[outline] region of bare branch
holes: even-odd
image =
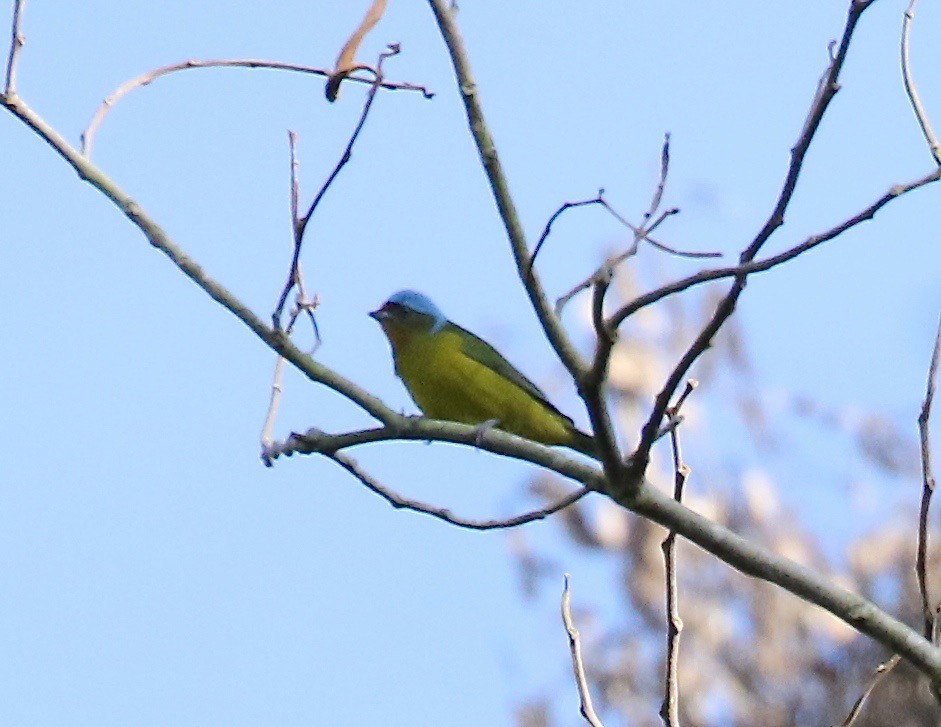
[[[736,266],[706,270],[657,289],[635,299],[614,313],[610,318],[610,324],[612,328],[618,327],[629,317],[641,309],[665,298],[704,283],[732,277],[744,277],[752,274],[769,270],[791,260],[823,243],[831,240],[863,222],[871,220],[882,208],[895,199],[919,188],[941,180],[941,171],[937,170],[909,183],[894,185],[870,205],[846,220],[824,232],[810,237],[803,242],[779,254],[760,261],[754,261]]]
[[[680,250],[654,239],[649,235],[669,217],[679,213],[679,208],[671,208],[662,212],[656,220],[649,222],[659,207],[664,191],[669,162],[669,144],[670,136],[667,132],[661,152],[661,174],[654,192],[650,206],[644,214],[644,224],[640,226],[634,225],[608,203],[604,196],[604,189],[600,189],[595,198],[574,203],[564,203],[552,216],[546,226],[530,261],[530,269],[542,245],[549,233],[552,224],[560,214],[573,207],[596,204],[601,206],[622,225],[633,232],[633,241],[627,250],[610,258],[589,277],[573,286],[567,293],[556,300],[555,307],[556,314],[560,314],[565,305],[577,294],[595,285],[600,281],[611,276],[618,265],[637,253],[640,242],[645,241],[657,249],[678,257],[697,259],[722,257],[720,252],[704,252]]]
[[[274,443],[274,427],[283,391],[282,384],[285,358],[280,354],[277,359],[273,377],[269,404],[261,434],[261,456],[264,463],[269,464],[268,451]],[[285,332],[290,337],[297,319],[302,312],[306,312],[311,322],[314,335],[314,344],[309,354],[314,355],[321,342],[320,332],[314,313],[319,301],[316,297],[312,300],[308,298],[301,266],[298,262],[294,283],[298,290]],[[290,163],[290,205],[292,228],[296,231],[299,199],[299,184],[298,173],[299,167],[296,150],[297,136],[295,132],[288,131]]]
[[[591,205],[601,204],[603,200],[604,189],[599,189],[598,194],[594,198],[572,202],[565,202],[551,215],[546,224],[529,259],[527,273],[527,277],[532,274],[534,264],[536,259],[551,231],[554,222],[564,213],[570,209]]]
[[[359,119],[348,141],[340,158],[314,198],[306,213],[299,219],[296,214],[293,222],[294,248],[289,274],[272,315],[272,322],[275,328],[280,328],[283,309],[291,290],[295,285],[300,256],[306,229],[309,221],[330,187],[346,164],[351,160],[353,147],[363,129],[383,79],[382,68],[384,61],[400,52],[399,45],[389,45],[387,51],[380,54],[375,70],[375,79],[366,96]]]
[[[380,427],[332,435],[317,428],[312,428],[303,433],[294,433],[283,442],[274,442],[265,453],[266,464],[270,465],[277,457],[298,454],[329,454],[352,447],[381,442],[401,441],[442,442],[462,445],[527,462],[555,472],[598,491],[603,491],[604,479],[596,464],[572,457],[563,450],[546,446],[494,428],[483,431],[478,427],[451,421],[429,419],[425,417],[394,414]]]
[[[283,332],[267,326],[241,301],[184,252],[144,210],[138,202],[129,196],[99,168],[70,144],[19,97],[4,98],[2,105],[42,138],[76,171],[81,179],[88,182],[114,203],[129,220],[143,233],[150,244],[165,254],[181,271],[214,300],[228,310],[276,352],[281,354],[312,381],[325,385],[351,401],[379,421],[385,421],[399,416],[379,399],[331,369],[316,361],[296,347]]]
[[[259,59],[191,59],[148,71],[123,83],[103,100],[81,137],[83,154],[90,156],[95,135],[107,114],[121,99],[135,89],[148,85],[159,78],[177,72],[191,69],[210,68],[256,68],[287,71],[314,75],[329,78],[333,71],[305,65]],[[427,100],[433,98],[435,94],[423,86],[409,83],[396,83],[382,80],[379,85],[384,89],[392,91],[399,90],[420,92]],[[347,76],[346,80],[364,84],[374,85],[376,81],[372,69],[367,69],[371,72],[369,77]]]
[[[648,212],[645,216],[645,220],[649,220],[655,212],[660,206],[665,188],[665,185],[669,167],[670,155],[670,133],[666,132],[664,136],[664,141],[661,151],[661,165],[659,181],[652,198]]]
[[[510,518],[481,520],[463,518],[453,514],[449,509],[434,506],[403,496],[388,488],[361,468],[355,460],[342,453],[335,452],[324,455],[335,462],[362,483],[365,487],[385,500],[395,509],[403,509],[429,515],[452,525],[471,530],[482,531],[512,528],[543,519],[570,506],[593,490],[585,487],[573,492],[558,502],[547,507]]]
[[[922,603],[924,622],[924,637],[934,643],[935,623],[935,610],[929,602],[927,565],[928,553],[928,518],[931,499],[936,485],[932,464],[929,429],[931,410],[936,387],[939,362],[941,355],[941,321],[940,319],[928,373],[925,397],[918,420],[920,437],[923,486],[920,509],[916,564],[916,571]]]
[[[16,73],[20,53],[25,42],[25,38],[21,31],[23,13],[25,6],[25,0],[16,0],[14,6],[11,37],[11,42],[8,59],[4,92],[4,96],[14,96],[16,92]]]
[[[935,162],[941,166],[941,146],[934,132],[920,99],[910,67],[909,49],[911,25],[914,19],[916,0],[912,0],[904,14],[901,41],[901,66],[905,90]]]
[[[870,679],[862,693],[854,704],[849,714],[842,724],[842,727],[851,727],[861,713],[864,704],[868,698],[884,677],[888,675],[891,671],[898,663],[901,658],[897,655],[893,655],[890,659],[880,664],[873,673]]]
[[[861,596],[847,591],[803,566],[771,552],[715,523],[648,485],[632,490],[629,484],[610,483],[608,493],[615,501],[671,530],[716,556],[743,573],[778,585],[800,598],[827,610],[856,630],[875,639],[892,651],[899,654],[936,684],[941,684],[941,651],[912,629]]]
[[[679,613],[675,546],[677,533],[671,529],[661,544],[665,567],[666,594],[667,638],[664,696],[660,711],[660,715],[665,727],[679,727],[679,695],[678,672],[679,644],[683,623]],[[683,491],[691,471],[683,459],[678,430],[674,427],[671,431],[671,443],[674,465],[674,490],[673,497],[676,502],[682,502]],[[668,409],[668,416],[673,421],[679,421],[679,413],[686,399],[698,385],[698,381],[689,379],[686,387],[674,405]]]
[[[563,623],[568,637],[575,679],[580,701],[580,712],[588,724],[594,727],[603,727],[603,724],[594,709],[586,676],[581,653],[580,636],[571,613],[570,575],[566,573],[564,577],[564,586],[561,604],[561,611]]]

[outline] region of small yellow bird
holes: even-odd
[[[498,428],[544,444],[565,446],[591,456],[596,456],[593,438],[576,428],[571,420],[552,405],[541,390],[514,367],[489,344],[472,333],[449,321],[431,299],[417,291],[403,290],[394,294],[377,310],[369,313],[381,326],[391,345],[395,368],[417,406],[428,417],[476,425],[489,423]]]

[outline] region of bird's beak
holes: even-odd
[[[374,311],[369,312],[368,316],[381,323],[385,319],[389,317],[389,312],[381,308]]]

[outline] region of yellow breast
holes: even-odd
[[[572,442],[572,424],[519,386],[465,354],[462,349],[462,339],[457,332],[447,329],[435,334],[417,334],[399,342],[396,348],[396,369],[415,402],[426,416],[476,425],[489,420],[497,420],[499,428],[546,444],[565,445]]]

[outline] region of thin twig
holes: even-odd
[[[739,265],[702,271],[686,278],[663,286],[639,297],[627,304],[610,316],[610,327],[616,328],[637,311],[670,296],[704,283],[732,277],[744,277],[752,274],[769,270],[791,260],[823,243],[831,240],[863,222],[871,220],[882,208],[895,199],[919,188],[941,180],[941,170],[936,170],[929,174],[907,183],[894,185],[875,201],[856,214],[826,231],[810,237],[801,243],[783,252],[760,261],[754,261]]]
[[[14,96],[16,92],[16,73],[20,53],[25,42],[25,38],[21,31],[23,14],[25,6],[25,0],[15,0],[11,30],[11,42],[6,71],[6,76],[3,96]]]
[[[511,518],[479,520],[464,518],[453,514],[449,509],[438,507],[405,497],[387,487],[363,470],[354,459],[342,453],[335,452],[324,454],[362,483],[365,487],[385,500],[395,509],[402,509],[429,515],[457,527],[479,531],[495,530],[512,528],[543,519],[570,506],[593,490],[584,487],[571,493],[552,505]]]
[[[274,427],[283,391],[282,382],[285,359],[283,355],[278,355],[274,372],[269,403],[261,434],[261,458],[267,462],[267,453],[274,441]],[[297,319],[301,313],[306,311],[311,321],[314,334],[314,344],[310,353],[314,353],[321,343],[319,329],[313,311],[317,305],[317,300],[310,301],[307,297],[301,266],[299,262],[294,282],[298,290],[294,307],[291,312],[285,331],[285,335],[291,335]],[[291,129],[288,133],[289,146],[290,172],[289,194],[292,229],[296,231],[299,200],[299,164],[297,154],[297,134]]]
[[[679,727],[679,691],[678,674],[679,644],[683,623],[679,612],[676,561],[676,531],[670,530],[661,544],[665,567],[667,634],[666,643],[667,647],[665,664],[664,697],[660,711],[660,715],[665,727]],[[671,431],[671,444],[674,466],[674,488],[673,497],[676,502],[682,502],[683,491],[692,469],[683,460],[679,434],[675,426]],[[668,411],[669,419],[676,422],[679,418],[679,413],[686,399],[698,385],[698,381],[690,379],[677,401]]]
[[[601,204],[603,200],[604,189],[600,189],[594,198],[572,202],[568,201],[564,203],[551,215],[546,224],[529,259],[528,264],[527,277],[532,274],[533,266],[538,255],[551,232],[552,227],[555,221],[564,213],[568,210],[575,208],[591,205]]]
[[[604,313],[605,299],[618,263],[637,252],[640,242],[669,216],[675,214],[676,210],[669,210],[652,221],[661,203],[669,169],[669,146],[670,136],[666,133],[661,153],[661,173],[649,207],[644,216],[645,224],[640,227],[633,226],[601,198],[601,204],[613,215],[633,231],[633,241],[627,251],[614,260],[608,261],[593,274],[592,319],[596,335],[595,354],[590,368],[584,378],[579,379],[579,392],[586,406],[594,431],[601,434],[596,437],[599,452],[607,470],[616,473],[624,469],[623,459],[615,442],[614,431],[604,393],[611,353],[617,338],[617,329],[608,325]],[[615,477],[616,481],[640,483],[643,479],[635,477]],[[560,298],[558,306],[563,305]]]
[[[669,167],[670,155],[670,133],[666,132],[664,136],[664,141],[661,151],[661,168],[659,181],[652,198],[648,212],[645,216],[645,221],[649,219],[660,206],[664,192]]]
[[[665,183],[665,173],[666,167],[662,166],[660,179],[654,193],[651,207],[644,213],[645,223],[640,226],[634,225],[613,207],[604,197],[604,189],[599,190],[598,195],[594,198],[577,202],[566,202],[554,213],[544,229],[530,261],[530,270],[534,264],[535,258],[549,234],[552,224],[560,214],[574,207],[590,205],[600,205],[623,226],[631,230],[633,237],[632,243],[627,250],[611,257],[586,279],[574,285],[571,289],[556,300],[554,308],[557,315],[579,293],[595,285],[601,280],[613,274],[613,270],[622,262],[635,255],[641,242],[646,242],[657,249],[678,257],[693,259],[722,258],[722,253],[715,251],[686,251],[678,249],[652,238],[650,234],[668,218],[679,213],[679,208],[671,208],[662,212],[653,223],[649,222],[661,200]],[[662,165],[669,163],[669,133],[660,156]]]
[[[915,7],[917,0],[912,0],[903,16],[903,25],[901,39],[901,68],[905,90],[935,162],[941,166],[941,146],[933,130],[921,101],[911,72],[909,55],[910,33],[911,26],[915,13]]]
[[[118,101],[135,89],[148,85],[160,77],[184,70],[203,68],[256,68],[287,71],[314,75],[330,78],[331,70],[297,64],[259,59],[191,59],[151,70],[123,83],[107,96],[97,110],[89,124],[81,136],[83,154],[90,156],[95,135],[105,117]],[[402,90],[419,92],[427,99],[433,98],[435,94],[423,86],[409,83],[398,83],[382,81],[380,87],[387,90]],[[345,80],[372,85],[376,83],[373,73],[369,77],[347,76]]]
[[[879,683],[885,678],[898,663],[900,659],[899,655],[894,655],[889,659],[882,663],[876,668],[862,693],[856,701],[848,715],[842,724],[842,727],[850,727],[860,715],[865,702]]]
[[[281,328],[281,318],[286,301],[295,283],[300,255],[307,226],[313,214],[336,178],[352,157],[352,149],[365,124],[383,79],[382,68],[384,61],[400,52],[399,45],[390,45],[386,51],[380,54],[375,70],[375,79],[366,96],[360,116],[339,160],[313,199],[306,213],[300,219],[295,215],[293,227],[294,239],[294,249],[288,276],[272,315],[273,326]]]
[[[928,373],[925,398],[918,419],[920,437],[923,486],[920,509],[916,563],[916,571],[922,604],[924,623],[924,636],[934,643],[935,621],[935,610],[929,602],[928,571],[927,567],[928,553],[928,518],[931,499],[936,485],[932,464],[929,429],[931,410],[936,387],[939,362],[941,355],[941,321],[940,319]]]
[[[580,636],[571,613],[570,576],[567,572],[564,576],[564,585],[561,603],[561,613],[564,626],[568,637],[575,679],[580,701],[580,712],[588,724],[594,727],[603,727],[603,724],[594,709],[581,653]]]

